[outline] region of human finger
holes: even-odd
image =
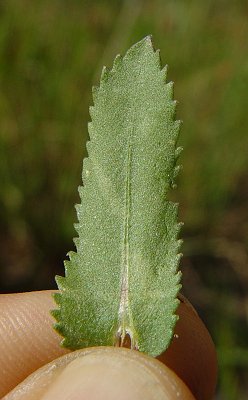
[[[52,327],[54,320],[50,314],[50,310],[55,307],[50,291],[42,291],[38,292],[34,292],[11,294],[0,295],[0,363],[1,367],[0,372],[0,398],[35,370],[52,360],[67,352],[67,350],[61,348],[60,343],[61,339]]]
[[[118,398],[118,400],[130,399],[135,400],[195,400],[187,387],[183,382],[173,371],[157,360],[138,352],[123,348],[107,347],[95,347],[70,353],[54,361],[37,371],[2,400],[50,400],[57,399],[64,400],[69,399],[80,400],[84,399],[91,400],[114,400]]]
[[[206,400],[211,399],[215,392],[217,377],[217,357],[215,347],[211,337],[207,329],[193,307],[184,297],[180,296],[181,303],[178,309],[179,319],[176,325],[174,337],[168,349],[157,358],[162,362],[177,373],[177,374],[188,386],[197,399]]]
[[[0,373],[0,396],[4,395],[35,370],[50,361],[67,352],[59,346],[61,339],[52,327],[54,321],[49,311],[55,307],[50,290],[41,292],[33,292],[10,295],[3,295],[0,299],[0,313],[1,317],[0,330],[0,335],[2,339],[0,343],[0,362],[2,367]],[[176,335],[169,349],[160,357],[161,361],[168,364],[186,383],[196,395],[201,394],[201,399],[208,398],[209,393],[213,393],[216,379],[216,360],[213,343],[206,329],[191,306],[182,301],[177,311],[180,317],[176,327]],[[213,377],[206,380],[206,374]],[[201,363],[196,361],[202,359]]]

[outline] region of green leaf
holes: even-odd
[[[173,83],[166,83],[166,68],[161,70],[159,51],[154,51],[150,36],[130,48],[124,57],[116,56],[112,70],[103,69],[99,87],[93,89],[94,107],[89,108],[92,120],[89,124],[88,158],[84,159],[83,174],[84,187],[79,188],[81,204],[76,206],[78,222],[75,226],[79,238],[75,239],[76,252],[69,252],[69,259],[65,263],[65,277],[57,277],[57,283],[61,293],[54,295],[60,309],[52,311],[57,321],[55,328],[64,336],[63,346],[73,349],[103,345],[123,345],[128,338],[132,347],[155,357],[167,348],[171,340],[177,317],[175,313],[178,303],[177,297],[180,287],[180,274],[177,270],[180,257],[178,253],[180,242],[177,238],[180,226],[177,220],[177,205],[169,201],[167,194],[174,181],[178,169],[175,165],[180,150],[176,146],[180,122],[174,120],[175,108],[176,104],[173,100]]]

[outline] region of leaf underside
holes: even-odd
[[[75,226],[78,236],[75,240],[76,252],[69,252],[69,260],[65,261],[65,277],[57,277],[56,281],[61,292],[54,295],[59,309],[52,312],[57,321],[54,328],[64,337],[61,345],[73,349],[93,346],[110,345],[122,345],[128,336],[132,347],[155,357],[167,348],[171,340],[177,318],[175,312],[178,305],[177,297],[180,287],[180,274],[178,270],[180,242],[177,238],[181,225],[177,221],[177,205],[168,200],[167,195],[178,171],[175,165],[180,149],[176,147],[180,123],[174,120],[176,103],[173,99],[173,83],[166,83],[166,68],[162,69],[159,52],[154,51],[150,36],[130,48],[124,57],[116,56],[112,70],[103,69],[99,87],[93,88],[94,106],[90,108],[91,121],[89,125],[90,140],[87,145],[88,157],[84,161],[82,178],[85,187],[79,187],[81,203],[76,206],[78,222]]]

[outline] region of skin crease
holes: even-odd
[[[55,307],[50,291],[4,295],[0,295],[0,363],[1,367],[0,374],[0,398],[14,399],[13,394],[5,396],[28,376],[41,367],[50,362],[50,367],[45,366],[39,375],[48,385],[48,380],[51,379],[49,384],[59,377],[63,371],[70,374],[70,368],[80,355],[81,369],[89,371],[84,364],[89,361],[90,357],[85,355],[85,350],[72,353],[60,347],[60,336],[53,330],[52,325],[54,321],[48,312]],[[189,387],[196,399],[203,400],[212,399],[216,383],[217,370],[216,355],[213,343],[206,328],[191,305],[182,299],[178,310],[179,320],[176,326],[174,338],[168,350],[156,359],[152,358],[131,350],[114,348],[104,348],[86,349],[90,353],[107,351],[105,365],[109,365],[109,371],[116,370],[111,367],[114,362],[120,365],[120,369],[125,367],[125,371],[131,371],[134,361],[138,365],[147,365],[147,376],[161,377],[162,380],[159,387],[168,387],[167,383],[176,382],[174,386],[180,388],[185,397],[175,397],[171,392],[169,399],[177,398],[188,399],[193,399],[184,383]],[[99,376],[102,376],[101,365],[97,365],[93,371],[99,370]],[[53,372],[53,377],[48,378],[49,367]],[[97,354],[91,355],[98,364]],[[33,384],[35,378],[31,377],[28,382]],[[131,388],[133,383],[128,382],[126,387]],[[25,394],[25,399],[33,398]],[[62,361],[56,360],[62,355]],[[41,387],[40,382],[36,388]],[[37,400],[42,397],[35,396]],[[121,382],[125,383],[124,377]]]

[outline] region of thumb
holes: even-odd
[[[174,372],[157,360],[137,352],[122,348],[100,347],[72,352],[54,361],[37,371],[29,377],[4,398],[4,400],[34,400],[51,400],[57,399],[64,400],[66,399],[81,400],[85,399],[90,400],[122,400],[126,399],[139,400],[170,400],[175,399],[180,400],[195,400],[186,386]]]

